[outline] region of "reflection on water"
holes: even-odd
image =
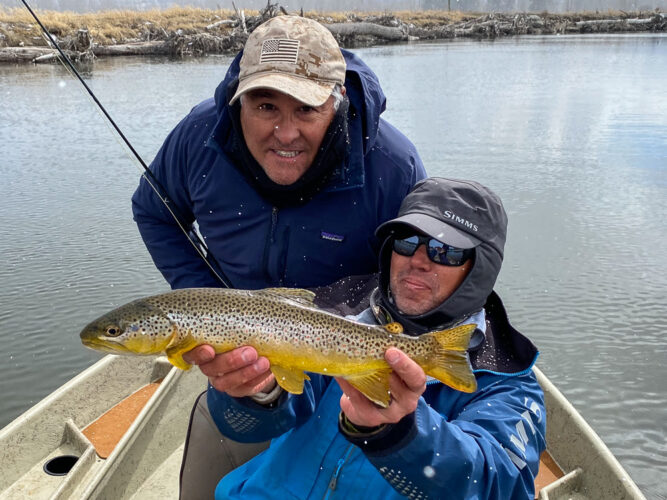
[[[387,118],[415,141],[430,174],[479,179],[502,196],[511,220],[504,267],[497,288],[504,298],[515,326],[533,338],[541,350],[540,365],[604,439],[649,498],[666,497],[667,447],[665,440],[667,415],[665,319],[667,208],[667,36],[524,37],[488,42],[463,41],[401,45],[358,50],[379,76],[388,97]],[[131,218],[129,199],[140,174],[77,83],[61,68],[53,66],[1,66],[0,71],[0,253],[0,331],[3,343],[0,367],[0,427],[100,356],[80,346],[77,333],[88,320],[130,299],[167,289],[146,253]],[[150,161],[165,135],[194,104],[211,95],[230,60],[224,56],[185,61],[119,59],[97,62],[87,81],[144,159]]]

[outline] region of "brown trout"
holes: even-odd
[[[280,386],[288,392],[302,394],[304,380],[310,380],[306,372],[342,377],[371,400],[385,408],[389,402],[389,377],[392,370],[384,358],[385,349],[393,346],[403,351],[422,367],[426,374],[460,391],[473,392],[477,387],[466,349],[475,326],[471,324],[424,334],[418,337],[405,335],[400,324],[396,323],[380,326],[359,323],[319,309],[313,304],[314,293],[303,289],[271,288],[260,290],[244,290],[213,288],[192,288],[178,290],[136,300],[113,310],[87,325],[80,334],[83,345],[98,350],[118,354],[152,355],[165,353],[172,364],[181,369],[191,368],[181,355],[199,345],[210,344],[218,354],[242,346],[251,346],[270,361],[270,368]]]

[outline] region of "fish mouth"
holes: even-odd
[[[117,343],[107,340],[101,340],[96,338],[88,339],[81,339],[83,345],[89,348],[99,351],[115,354],[122,353],[126,353],[130,351],[122,344]]]

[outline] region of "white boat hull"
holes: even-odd
[[[64,385],[0,431],[0,499],[94,499],[103,498],[148,500],[178,498],[180,471],[189,419],[196,398],[206,388],[206,378],[196,369],[185,372],[172,367],[164,358],[141,358],[108,355]],[[607,447],[581,416],[537,367],[537,377],[545,392],[547,411],[547,450],[557,465],[550,470],[543,463],[538,481],[540,500],[572,499],[646,500],[641,492]],[[104,421],[104,415],[111,407],[126,408],[142,388],[159,380],[160,384],[144,405],[106,452],[100,443],[107,425],[109,436],[120,431],[112,428],[118,420],[115,416]],[[67,474],[55,477],[44,472],[44,464],[61,455],[74,455],[80,458]],[[100,426],[92,436],[90,430],[98,422]],[[211,473],[216,475],[216,468],[211,466]],[[208,483],[215,484],[216,476]]]

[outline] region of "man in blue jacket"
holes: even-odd
[[[384,324],[397,321],[410,336],[472,322],[476,327],[468,351],[477,382],[475,393],[460,393],[435,380],[428,380],[421,367],[396,348],[387,349],[384,357],[393,370],[390,383],[392,400],[387,408],[378,407],[345,381],[311,373],[302,395],[287,394],[277,385],[260,399],[248,383],[256,375],[235,351],[219,355],[214,364],[201,367],[209,378],[208,403],[211,415],[223,435],[241,442],[260,442],[272,438],[269,448],[223,477],[216,488],[216,498],[367,499],[413,498],[418,499],[532,499],[540,454],[545,448],[546,415],[543,394],[531,369],[538,353],[534,345],[510,325],[501,300],[493,290],[503,258],[507,219],[500,199],[486,187],[471,181],[434,178],[419,182],[402,203],[398,217],[381,225],[376,233],[383,242],[380,254],[380,285],[371,297],[371,307],[358,316],[359,322]]]
[[[278,16],[260,25],[250,34],[243,51],[233,61],[213,97],[195,106],[168,136],[150,167],[156,181],[144,177],[133,197],[133,213],[143,239],[155,263],[172,288],[222,286],[185,235],[197,225],[217,274],[224,276],[231,287],[254,289],[272,286],[320,287],[346,276],[376,273],[378,244],[373,231],[380,224],[396,216],[400,203],[414,183],[427,175],[412,142],[380,117],[387,103],[376,76],[355,54],[341,50],[330,32],[314,20],[292,16]],[[227,451],[210,433],[218,433],[211,423],[203,400],[193,411],[182,477],[183,488],[203,482],[202,466]],[[192,354],[199,363],[213,355],[204,348]],[[181,230],[168,209],[175,208],[185,229]],[[169,202],[163,203],[150,185],[157,185]],[[193,457],[206,457],[189,467]]]
[[[235,288],[254,289],[270,286],[311,287],[327,285],[343,277],[376,272],[378,244],[373,235],[375,227],[396,215],[401,201],[415,182],[427,176],[412,142],[380,117],[387,103],[376,76],[355,54],[341,50],[329,30],[315,21],[296,16],[278,16],[260,25],[249,37],[242,52],[232,62],[214,97],[196,105],[169,135],[149,168],[169,201],[163,204],[145,176],[133,196],[133,213],[143,239],[155,263],[172,288],[222,286],[185,236],[195,225],[223,274]],[[180,213],[185,230],[179,228],[165,205],[172,206]]]

